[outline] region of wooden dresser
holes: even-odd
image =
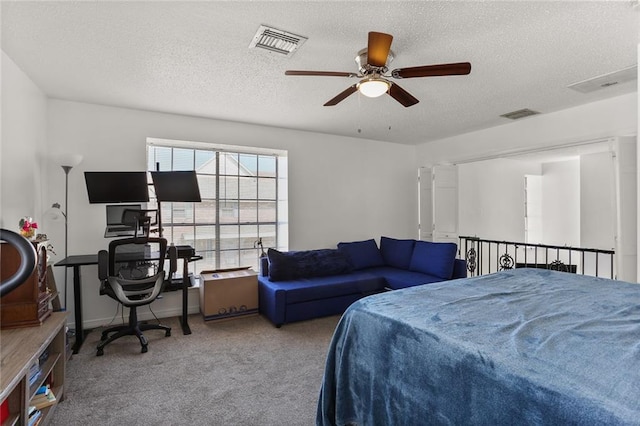
[[[2,329],[40,325],[51,313],[49,302],[51,296],[47,284],[47,262],[46,241],[33,242],[37,255],[37,267],[25,283],[0,299],[0,325]],[[18,251],[10,244],[3,242],[0,247],[0,280],[4,280],[14,274],[17,270],[21,261]]]

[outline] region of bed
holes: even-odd
[[[494,274],[415,287],[367,297],[353,304],[345,313],[337,326],[329,348],[317,411],[317,425],[524,425],[589,425],[640,424],[640,285],[618,281],[538,269],[518,269]]]

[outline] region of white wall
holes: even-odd
[[[96,253],[107,246],[103,234],[105,223],[104,205],[89,205],[83,175],[83,171],[114,170],[144,170],[146,166],[146,137],[272,148],[288,151],[289,207],[289,249],[334,248],[337,242],[378,237],[385,235],[403,238],[415,236],[417,220],[417,184],[415,173],[414,148],[409,146],[253,125],[56,100],[49,102],[49,123],[48,134],[50,149],[83,154],[84,160],[69,174],[69,254]],[[83,272],[85,322],[88,327],[111,318],[115,307],[99,294],[96,268],[84,267]],[[171,293],[153,306],[158,316],[178,314],[180,310],[179,293]],[[47,199],[47,204],[64,199],[64,186],[52,183]],[[46,175],[54,182],[60,181],[58,167],[51,163]],[[51,235],[58,242],[63,235],[62,230],[52,230]],[[190,311],[197,312],[197,297],[190,304]]]
[[[580,156],[580,243],[582,247],[609,250],[615,249],[616,220],[616,206],[615,183],[612,156],[610,151]]]
[[[2,125],[0,147],[1,154],[0,167],[0,227],[14,231],[18,231],[18,221],[25,216],[32,216],[37,222],[40,218],[40,213],[43,209],[43,194],[47,193],[48,183],[41,167],[48,153],[46,133],[47,113],[47,103],[45,95],[18,67],[3,51],[1,58],[2,74],[1,96],[2,108]]]
[[[543,114],[527,118],[497,127],[476,131],[422,144],[417,147],[418,165],[426,167],[436,164],[453,164],[475,160],[497,158],[516,153],[590,141],[618,139],[628,137],[636,139],[640,122],[638,114],[638,97],[636,92],[556,112]],[[622,222],[618,234],[636,235],[639,208],[633,208],[634,221]],[[636,172],[637,182],[640,182],[640,173]],[[636,264],[640,265],[640,258],[636,257]],[[545,228],[545,234],[550,235]]]
[[[36,219],[56,249],[51,262],[60,261],[64,252],[64,227],[59,223],[48,223],[41,218],[53,202],[60,202],[69,215],[69,254],[97,253],[108,242],[102,236],[105,223],[104,205],[89,205],[82,172],[89,170],[143,170],[146,166],[145,138],[151,137],[280,149],[289,151],[289,248],[296,249],[335,247],[336,242],[384,236],[415,237],[417,219],[417,191],[415,149],[409,146],[261,126],[47,99],[43,92],[2,52],[2,163],[1,226],[15,230],[20,216],[31,215]],[[97,267],[82,267],[84,320],[86,328],[97,326],[113,318],[116,303],[98,294]],[[64,174],[51,153],[78,153],[84,156],[82,163],[71,170],[69,177],[69,206],[64,206]],[[159,317],[181,313],[180,292],[168,294],[153,307]],[[71,327],[74,321],[71,274],[69,276],[67,300]],[[190,291],[189,312],[198,312],[197,292]],[[64,288],[63,268],[54,268],[58,289]],[[141,318],[150,316],[142,311]]]
[[[580,159],[552,162],[542,164],[542,229],[543,243],[551,245],[564,245],[580,247],[580,219],[581,215],[580,204]]]
[[[88,204],[82,173],[87,170],[139,170],[145,167],[145,139],[151,137],[284,149],[289,151],[290,249],[333,247],[336,242],[388,235],[402,238],[415,236],[417,220],[417,166],[489,156],[506,151],[621,135],[636,135],[638,127],[638,107],[637,92],[554,113],[540,115],[498,127],[448,138],[414,147],[261,126],[55,100],[46,101],[45,94],[2,52],[2,138],[0,226],[15,230],[20,217],[31,214],[38,222],[51,203],[64,201],[64,174],[58,164],[50,159],[53,152],[84,154],[85,159],[69,174],[69,254],[95,253],[106,245],[101,233],[104,225],[104,206]],[[83,268],[83,298],[86,326],[93,327],[112,317],[115,304],[97,294],[98,284],[95,267]],[[52,260],[59,260],[63,252],[63,230],[61,225],[43,223],[42,231],[48,234],[58,253]],[[176,315],[180,312],[179,293],[166,296],[155,309],[157,315]],[[197,312],[197,297],[190,297],[190,312]],[[59,288],[63,281],[61,268],[54,268]],[[68,294],[71,312],[72,295]]]
[[[459,175],[459,225],[460,235],[467,236],[477,236],[484,239],[490,239],[514,241],[524,241],[525,236],[524,211],[524,174],[541,174],[541,168],[539,163],[509,159],[495,159],[458,165]]]
[[[617,269],[616,270],[618,279],[629,281],[637,281],[637,239],[638,217],[637,202],[638,198],[637,171],[637,137],[619,137],[615,143],[616,155],[613,163],[615,172],[616,184],[616,202],[617,224],[616,231],[617,239],[615,248],[616,252]]]
[[[423,166],[444,163],[454,163],[464,160],[485,158],[492,156],[500,157],[505,153],[519,151],[525,149],[549,147],[567,143],[572,143],[616,136],[636,135],[638,130],[638,98],[636,92],[551,113],[547,113],[530,117],[492,128],[463,134],[422,144],[417,147],[418,165]]]

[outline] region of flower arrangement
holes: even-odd
[[[38,227],[37,223],[33,221],[32,217],[25,217],[20,219],[19,223],[20,233],[23,237],[28,238],[34,238],[35,236],[36,230]]]

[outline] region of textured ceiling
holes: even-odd
[[[408,144],[414,144],[512,122],[499,115],[525,107],[546,113],[637,90],[636,81],[585,94],[568,89],[567,85],[637,64],[639,13],[636,1],[581,2],[561,1],[464,2],[456,1],[378,2],[286,1],[132,2],[18,2],[2,1],[2,48],[47,95],[56,98],[297,129]],[[284,76],[287,69],[357,72],[354,57],[366,44],[368,30],[392,33],[396,57],[390,68],[467,61],[473,64],[470,76],[416,78],[398,82],[421,102],[406,109],[387,95],[373,100],[355,93],[334,108],[321,105],[355,82],[349,78]],[[291,58],[248,47],[261,23],[309,38]]]

